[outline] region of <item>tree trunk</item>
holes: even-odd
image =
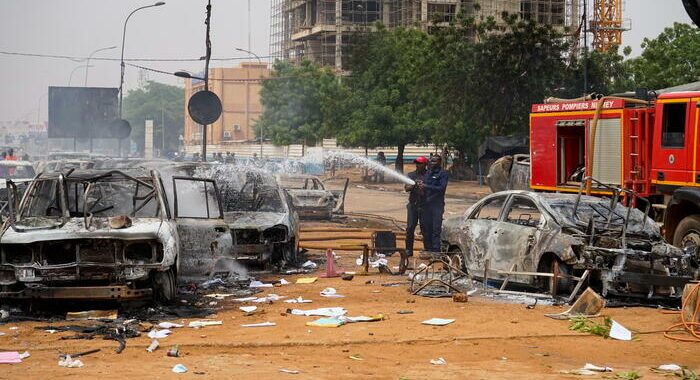
[[[400,173],[403,174],[403,159],[405,147],[405,144],[399,144],[397,148],[397,155],[395,163],[395,170]]]

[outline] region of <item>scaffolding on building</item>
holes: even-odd
[[[352,43],[355,33],[370,30],[379,22],[390,28],[395,27],[418,28],[430,32],[431,28],[448,25],[462,9],[466,14],[481,18],[492,17],[499,21],[503,12],[518,14],[521,18],[562,28],[576,26],[578,22],[578,4],[576,0],[271,0],[272,7],[271,18],[271,36],[270,55],[276,59],[288,60],[297,63],[304,59],[309,59],[325,66],[335,66],[337,70],[342,70],[342,57]]]

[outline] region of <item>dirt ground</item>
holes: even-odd
[[[588,363],[615,368],[613,374],[599,374],[588,378],[616,378],[619,373],[635,371],[645,379],[665,378],[649,369],[669,362],[700,370],[700,345],[669,340],[657,332],[678,321],[678,317],[650,308],[607,308],[602,311],[632,331],[652,333],[636,334],[636,341],[618,341],[568,330],[571,322],[548,319],[543,314],[564,311],[562,306],[538,306],[529,310],[523,304],[503,303],[484,297],[471,297],[467,303],[457,303],[448,298],[428,298],[409,295],[406,285],[381,286],[388,283],[405,282],[405,277],[383,275],[357,276],[350,282],[335,278],[318,278],[313,284],[295,284],[296,278],[320,275],[324,270],[323,265],[313,274],[283,276],[272,274],[261,276],[264,282],[284,278],[293,284],[270,288],[257,296],[272,293],[288,297],[311,299],[314,303],[292,304],[276,301],[270,304],[256,304],[264,313],[247,316],[238,307],[243,305],[229,299],[218,302],[221,309],[210,318],[223,321],[223,325],[198,329],[180,328],[160,341],[161,347],[151,354],[145,351],[151,340],[144,335],[127,340],[127,347],[122,354],[115,354],[116,341],[105,340],[58,340],[72,332],[51,333],[33,329],[47,322],[28,322],[0,325],[0,351],[29,351],[32,356],[17,364],[0,364],[0,379],[94,378],[109,379],[142,378],[156,379],[189,378],[277,379],[281,378],[328,379],[448,379],[581,378],[561,371],[575,370]],[[398,185],[385,185],[386,192],[351,184],[346,211],[380,214],[403,219],[405,196]],[[318,318],[287,314],[287,308],[312,309],[320,307],[345,307],[349,316],[384,314],[387,319],[377,322],[353,323],[334,328],[310,327],[304,324]],[[457,214],[463,212],[481,191],[484,195],[489,190],[470,184],[452,184],[449,189],[448,210]],[[87,351],[96,347],[102,351],[83,357],[84,368],[65,368],[57,366],[58,354]],[[337,266],[342,270],[357,271],[357,252],[338,252]],[[421,321],[434,317],[456,319],[454,323],[440,327],[424,326]],[[345,298],[324,298],[318,293],[326,287],[334,287]],[[270,327],[243,328],[239,325],[269,321],[277,324]],[[166,357],[166,350],[173,345],[179,345],[181,357]],[[174,374],[170,369],[179,362],[189,369],[186,374]],[[445,365],[432,365],[429,360],[445,358]],[[310,251],[311,258],[320,257],[323,251]],[[299,374],[281,373],[280,369],[297,370]],[[305,227],[326,225],[330,223],[307,223]],[[59,322],[54,325],[72,324],[76,322]]]

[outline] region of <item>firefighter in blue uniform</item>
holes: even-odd
[[[442,160],[439,155],[435,155],[430,158],[429,170],[425,174],[422,181],[416,184],[425,191],[425,199],[423,207],[423,218],[422,222],[425,231],[424,240],[424,250],[431,252],[440,252],[442,222],[443,218],[445,203],[445,194],[448,182],[449,173],[442,168]]]

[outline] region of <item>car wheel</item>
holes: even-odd
[[[171,268],[167,270],[155,272],[153,276],[153,296],[156,301],[164,303],[172,302],[176,298],[177,292],[174,272]]]
[[[462,270],[466,272],[466,264],[464,260],[464,256],[461,250],[457,247],[454,247],[450,249],[449,254],[450,259],[453,266]]]
[[[692,215],[682,219],[678,225],[674,234],[673,244],[680,248],[684,248],[696,246],[700,247],[700,215]]]
[[[553,258],[548,264],[548,273],[554,273],[555,264],[558,265],[558,273],[562,274],[571,275],[573,272],[571,266],[565,263],[557,258]],[[556,290],[558,295],[568,295],[572,292],[574,285],[574,280],[567,278],[558,278]],[[554,279],[553,277],[549,277],[547,283],[547,290],[550,294],[552,291],[552,287]]]

